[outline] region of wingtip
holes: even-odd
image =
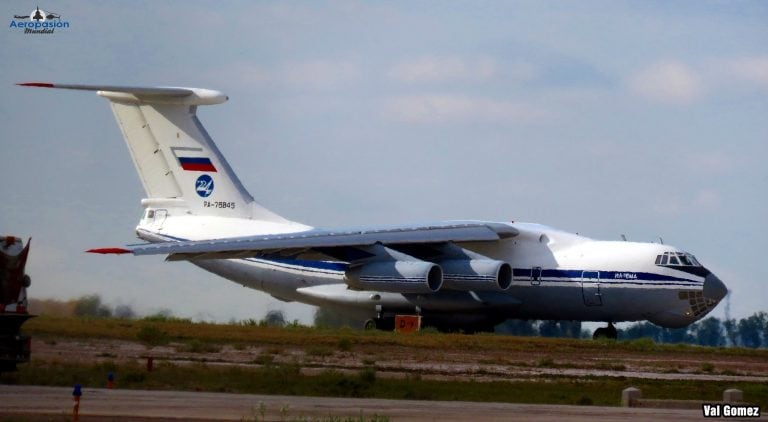
[[[18,83],[15,85],[26,87],[36,87],[51,88],[55,88],[55,85],[51,83],[33,82],[27,82],[23,83]]]
[[[125,254],[132,253],[132,251],[127,249],[121,248],[93,248],[95,249],[90,249],[86,251],[87,253],[102,254]]]

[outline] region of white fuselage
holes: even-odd
[[[702,297],[706,276],[654,264],[660,254],[676,252],[675,248],[659,244],[616,241],[598,241],[535,224],[507,223],[519,231],[519,235],[499,242],[457,243],[462,247],[511,264],[514,273],[512,286],[504,292],[442,290],[432,294],[407,294],[352,290],[345,281],[346,263],[303,258],[299,256],[280,258],[212,259],[192,261],[195,265],[245,286],[266,292],[279,299],[331,307],[362,317],[372,317],[386,313],[488,314],[499,318],[576,320],[609,322],[647,320],[668,327],[685,326],[699,319],[715,306],[719,301]],[[137,229],[138,236],[149,241],[198,240],[279,233],[301,232],[312,228],[301,224],[267,224],[246,219],[175,215],[174,210],[164,210],[151,219],[143,218]]]

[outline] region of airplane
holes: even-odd
[[[485,331],[508,319],[596,321],[608,323],[594,331],[594,337],[617,338],[614,322],[646,320],[663,327],[678,328],[694,323],[712,310],[729,291],[723,282],[689,253],[665,244],[596,240],[537,224],[467,220],[377,227],[317,228],[284,218],[257,203],[233,171],[197,117],[197,106],[222,104],[229,98],[219,91],[198,88],[79,85],[30,82],[20,86],[92,91],[109,101],[147,195],[141,202],[144,209],[135,233],[144,243],[115,248],[95,248],[87,252],[108,254],[167,255],[167,261],[185,261],[239,284],[267,293],[280,300],[325,307],[366,320],[365,329],[393,329],[396,315],[420,315],[422,324],[442,330]]]

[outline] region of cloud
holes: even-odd
[[[736,78],[748,83],[764,88],[768,88],[768,56],[755,56],[753,57],[745,57],[736,59],[724,60],[722,66],[724,71]]]
[[[205,76],[211,80],[221,80],[231,84],[236,84],[246,90],[259,86],[266,86],[274,82],[274,78],[273,71],[258,63],[246,62],[236,62],[212,67]]]
[[[281,77],[287,84],[302,88],[306,88],[318,90],[331,90],[339,88],[349,83],[359,79],[361,72],[358,65],[350,61],[340,60],[342,61],[323,59],[286,64],[281,70]]]
[[[432,94],[430,95],[408,95],[392,97],[386,100],[384,105],[385,113],[396,120],[417,123],[424,123],[463,120],[478,121],[528,121],[541,117],[544,113],[536,108],[518,103],[491,99],[482,97],[442,94]]]
[[[659,216],[666,217],[671,217],[676,216],[682,213],[683,209],[682,202],[682,198],[675,196],[667,195],[663,197],[657,197],[655,202],[652,208],[654,213]]]
[[[433,83],[457,81],[478,81],[490,79],[497,73],[498,67],[495,61],[489,58],[484,58],[469,60],[456,57],[447,57],[425,56],[418,58],[401,62],[392,67],[389,72],[389,76],[399,81],[409,83]]]
[[[720,95],[752,95],[757,90],[768,90],[768,56],[757,56],[731,58],[721,57],[710,58],[692,65],[673,60],[656,62],[627,78],[627,85],[631,92],[650,101],[667,104],[678,105],[690,104],[702,99],[705,94]]]
[[[326,91],[340,89],[349,84],[359,81],[362,73],[358,64],[348,60],[316,59],[306,61],[284,62],[270,65],[266,65],[255,62],[241,62],[213,68],[209,73],[212,77],[223,78],[229,82],[235,81],[246,89],[254,87],[271,87],[276,85],[286,89],[292,89]]]
[[[704,91],[701,79],[688,65],[675,61],[663,61],[654,64],[640,71],[629,78],[628,83],[630,90],[636,94],[651,101],[667,104],[689,104],[700,98]]]
[[[722,202],[721,196],[718,191],[711,189],[702,189],[696,192],[688,192],[680,194],[665,194],[658,197],[652,207],[654,213],[659,216],[666,217],[676,217],[688,213],[694,214],[705,210],[712,211],[718,209]]]
[[[719,193],[713,190],[704,189],[698,192],[694,199],[694,203],[696,206],[705,208],[709,209],[713,209],[719,207],[721,200]]]
[[[684,162],[688,170],[700,174],[720,174],[732,170],[736,161],[734,157],[726,153],[718,151],[703,151],[692,153],[684,157]]]

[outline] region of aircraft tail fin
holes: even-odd
[[[173,208],[186,214],[243,218],[279,223],[285,223],[289,221],[257,204],[242,184],[198,119],[196,113],[198,106],[221,104],[229,98],[219,91],[195,88],[161,87],[135,87],[38,83],[24,83],[18,85],[25,86],[95,91],[100,96],[108,99],[147,195],[141,204],[147,208]]]

